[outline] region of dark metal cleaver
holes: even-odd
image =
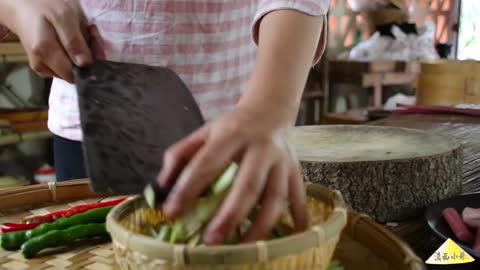
[[[190,91],[176,73],[167,68],[96,60],[92,65],[80,68],[75,68],[74,72],[78,95],[83,141],[84,155],[87,172],[92,182],[92,188],[97,192],[105,192],[115,194],[132,194],[141,193],[146,185],[152,183],[160,172],[163,161],[163,154],[168,147],[201,126],[204,122],[201,112]]]

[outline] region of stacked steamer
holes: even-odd
[[[422,213],[423,208],[445,198],[460,194],[462,190],[462,167],[463,153],[459,144],[452,139],[439,134],[409,129],[390,127],[360,126],[308,126],[296,128],[293,135],[293,142],[300,160],[305,179],[316,184],[326,185],[330,188],[339,190],[343,195],[348,206],[359,212],[366,213],[379,222],[398,221],[406,220],[417,216]]]
[[[425,62],[421,64],[421,73],[418,79],[417,99],[417,103],[423,105],[446,105],[446,106],[462,104],[480,104],[480,61],[474,61],[438,60],[440,61]]]
[[[339,193],[323,187],[311,185],[306,189],[309,199],[307,204],[310,221],[310,229],[304,232],[272,240],[260,241],[254,243],[213,246],[191,246],[187,244],[172,244],[141,234],[136,233],[122,225],[122,221],[137,209],[141,209],[145,203],[143,197],[137,197],[127,201],[114,208],[107,218],[107,229],[110,233],[117,261],[122,270],[133,269],[178,270],[182,269],[195,270],[234,270],[279,269],[292,270],[305,269],[326,270],[330,262],[347,220],[347,214],[344,202]]]

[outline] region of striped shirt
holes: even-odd
[[[104,42],[104,53],[107,60],[169,67],[176,72],[189,88],[198,104],[206,120],[211,119],[221,113],[232,109],[246,89],[248,81],[255,64],[257,34],[254,27],[264,15],[272,11],[283,9],[296,10],[314,16],[325,16],[329,5],[329,0],[114,0],[79,0],[89,24],[95,25]],[[48,127],[54,134],[72,140],[82,140],[76,91],[75,86],[55,77],[52,86],[49,101],[49,112]],[[325,49],[325,26],[323,32],[313,63],[317,61]]]

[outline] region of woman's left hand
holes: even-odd
[[[165,213],[170,218],[175,218],[184,210],[192,206],[200,195],[233,160],[239,162],[240,168],[231,190],[208,227],[204,236],[204,241],[208,244],[220,244],[248,215],[254,206],[258,203],[261,207],[251,229],[244,238],[246,242],[262,239],[268,236],[271,230],[275,226],[286,206],[289,206],[294,222],[296,231],[302,231],[307,227],[306,199],[304,186],[300,173],[298,163],[290,150],[282,130],[270,127],[268,121],[260,120],[266,115],[259,115],[242,108],[238,108],[210,122],[189,136],[169,148],[165,155],[163,168],[159,178],[160,184],[164,186],[176,181],[173,189],[164,206]]]

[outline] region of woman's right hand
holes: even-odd
[[[60,0],[1,0],[0,7],[4,12],[0,12],[0,22],[5,25],[19,37],[28,57],[31,68],[42,77],[49,77],[54,76],[69,82],[73,83],[73,76],[72,69],[73,65],[82,66],[89,64],[92,60],[92,54],[88,46],[84,34],[87,28],[79,7],[74,1]]]

